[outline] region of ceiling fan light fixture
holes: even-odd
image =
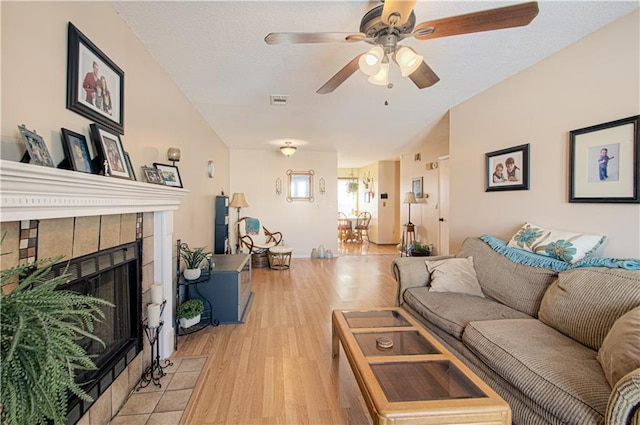
[[[384,55],[384,51],[381,46],[374,46],[366,53],[361,56],[358,62],[360,70],[365,74],[369,76],[376,75],[380,70],[381,65]]]
[[[409,47],[403,46],[397,51],[395,59],[399,66],[403,77],[407,77],[419,68],[423,60],[423,56],[419,55],[413,49]]]
[[[390,63],[386,62],[381,64],[380,71],[375,75],[369,77],[367,81],[375,85],[387,86],[389,83],[389,64]]]
[[[281,146],[280,149],[281,153],[286,156],[289,157],[296,153],[297,147],[291,145],[291,142],[285,142],[285,146]]]

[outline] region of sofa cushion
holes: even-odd
[[[598,360],[602,366],[606,377],[611,386],[614,387],[621,378],[633,370],[640,368],[640,306],[625,314],[617,320],[605,338],[597,356]]]
[[[435,260],[426,260],[425,263],[427,270],[430,275],[430,292],[450,292],[461,293],[474,296],[484,297],[476,276],[475,270],[473,264],[473,256],[466,258],[455,258]]]
[[[486,320],[510,318],[531,318],[530,316],[489,299],[457,293],[445,293],[431,292],[425,287],[409,288],[404,295],[405,302],[428,321],[457,339],[461,340],[463,331],[468,322],[475,320]]]
[[[509,241],[508,246],[522,249],[546,256],[554,258],[574,264],[593,253],[607,238],[603,235],[594,235],[546,229],[531,223],[525,223]]]
[[[525,394],[540,407],[547,410],[562,423],[602,423],[611,389],[596,358],[596,351],[588,348],[539,321],[531,319],[510,319],[506,320],[478,321],[468,324],[463,335],[463,343],[489,367]]]
[[[605,337],[617,319],[627,312],[640,305],[640,271],[603,268],[581,268],[564,271],[559,274],[558,280],[551,285],[545,294],[540,307],[539,317],[543,322],[576,340],[595,350],[600,348]]]
[[[467,238],[456,257],[465,257],[473,256],[476,274],[484,295],[531,316],[536,317],[539,309],[542,298],[548,286],[557,276],[557,272],[549,269],[533,267],[513,262],[495,251],[485,242],[477,238]]]

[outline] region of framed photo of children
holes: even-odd
[[[62,127],[62,143],[66,158],[69,163],[69,167],[73,170],[93,174],[95,174],[94,165],[92,161],[88,143],[84,135],[72,131]]]
[[[627,118],[570,131],[569,202],[580,203],[640,203],[639,186],[640,131],[639,127],[640,115],[635,115]]]
[[[124,72],[69,21],[68,26],[67,90],[67,108],[96,122],[119,134],[124,134]]]
[[[129,179],[133,179],[127,166],[123,145],[119,135],[111,130],[95,123],[90,125],[91,135],[97,151],[97,161],[99,169],[106,175]]]
[[[518,190],[529,190],[529,143],[509,148],[491,152],[485,154],[486,172],[486,192]]]

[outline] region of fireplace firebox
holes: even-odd
[[[89,338],[82,339],[78,342],[93,358],[98,370],[82,371],[76,376],[76,380],[94,400],[103,393],[142,349],[141,306],[141,263],[140,258],[141,244],[137,241],[104,250],[55,265],[51,271],[56,275],[66,273],[70,274],[70,281],[59,288],[94,296],[111,302],[116,307],[103,309],[106,318],[94,323],[93,333],[103,341],[103,345]],[[70,393],[68,407],[67,424],[75,424],[88,410],[92,403],[84,401]]]

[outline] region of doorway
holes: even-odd
[[[438,204],[439,208],[438,245],[438,255],[449,255],[449,214],[450,204],[449,181],[450,173],[449,164],[449,156],[447,155],[438,158],[438,187],[439,197]]]

